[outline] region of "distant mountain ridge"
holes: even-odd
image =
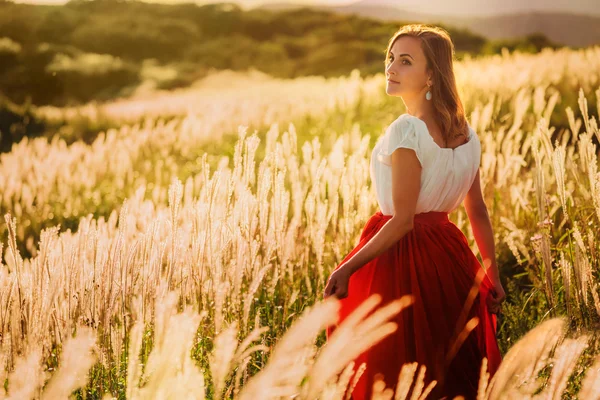
[[[536,11],[510,14],[501,14],[490,16],[465,16],[432,14],[416,12],[398,8],[392,5],[397,1],[387,0],[363,0],[344,6],[336,6],[318,5],[308,7],[315,9],[334,12],[342,14],[354,14],[364,17],[387,21],[398,21],[432,23],[441,23],[447,25],[469,30],[490,39],[508,39],[521,37],[534,33],[542,33],[550,40],[559,44],[577,47],[583,47],[600,44],[600,16],[558,12],[540,12]],[[263,5],[257,8],[275,11],[282,11],[306,7],[291,3],[282,2]]]

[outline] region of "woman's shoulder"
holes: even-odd
[[[430,137],[426,126],[424,121],[417,117],[407,113],[403,113],[396,118],[389,126],[396,129],[409,130],[414,131],[416,136],[421,136],[421,132],[425,133]],[[467,142],[469,142],[472,138],[474,142],[480,143],[479,137],[475,129],[467,122],[465,126],[466,131],[466,135],[462,134],[468,139]]]
[[[415,121],[416,117],[406,113],[403,113],[397,117],[394,121],[392,121],[388,127],[389,130],[396,131],[406,132],[410,131],[413,132],[417,132],[418,130],[416,125],[418,121]]]
[[[392,123],[392,124],[397,123],[411,123],[415,122],[416,117],[410,114],[406,113],[401,113]]]
[[[384,163],[390,165],[391,160],[390,157],[394,150],[400,147],[413,149],[415,151],[420,162],[422,161],[421,150],[421,141],[418,132],[408,114],[402,114],[389,124],[384,135],[378,145],[378,159]]]
[[[417,140],[419,130],[413,116],[405,113],[400,115],[393,121],[389,124],[386,130],[388,134],[387,136],[397,136],[403,138],[412,138],[413,140]]]

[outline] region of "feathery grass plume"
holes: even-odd
[[[575,367],[578,359],[586,347],[589,339],[587,335],[583,335],[575,339],[566,339],[560,343],[553,356],[553,366],[548,386],[544,390],[552,400],[560,400],[567,385],[567,381],[569,376]]]
[[[577,291],[580,311],[584,308],[590,308],[589,299],[589,288],[593,278],[591,273],[592,267],[588,255],[587,249],[580,230],[577,221],[573,221],[573,236],[575,240],[574,274],[577,287]]]
[[[438,382],[434,380],[431,381],[425,390],[423,390],[424,386],[424,380],[426,369],[426,365],[419,365],[419,373],[415,382],[414,385],[410,400],[425,400],[430,392],[431,392]]]
[[[302,379],[306,376],[314,354],[313,343],[318,333],[328,325],[334,322],[339,308],[339,303],[333,299],[327,299],[324,301],[317,303],[311,307],[307,307],[304,311],[286,332],[277,342],[265,367],[250,379],[240,392],[239,400],[258,398],[267,399],[296,395]]]
[[[600,200],[599,196],[600,190],[599,186],[600,174],[598,171],[598,166],[597,147],[592,141],[594,133],[600,141],[600,134],[597,127],[595,119],[588,120],[587,109],[580,108],[584,115],[584,120],[586,131],[579,136],[579,144],[580,164],[582,169],[587,175],[590,192],[583,195],[586,197],[590,196],[596,212],[596,216],[600,222]],[[584,105],[580,97],[580,107]],[[587,103],[584,104],[587,108]]]
[[[169,284],[170,289],[173,279],[173,275],[175,268],[177,249],[177,244],[179,217],[181,206],[181,200],[183,196],[183,188],[180,180],[175,178],[174,178],[168,190],[169,202],[169,207],[170,211],[169,216],[169,220],[171,231],[171,245],[167,268],[167,277]],[[182,272],[182,267],[178,269]],[[181,276],[180,278],[181,282],[183,279]]]
[[[42,231],[39,246],[39,253],[32,259],[28,260],[29,264],[28,269],[32,277],[30,289],[34,287],[34,293],[30,307],[30,314],[28,318],[28,328],[29,336],[28,340],[35,341],[42,346],[42,352],[47,352],[56,343],[61,342],[52,337],[53,325],[52,319],[57,317],[55,313],[47,311],[55,308],[55,304],[60,303],[61,288],[65,280],[63,274],[57,272],[57,264],[60,264],[57,248],[59,227],[50,227]],[[82,292],[80,286],[81,281],[77,280],[74,286],[78,287],[78,292],[75,296]],[[82,305],[87,299],[83,297],[77,300]],[[82,268],[76,268],[77,273],[83,274]]]
[[[193,312],[189,306],[181,313],[176,312],[177,296],[175,292],[164,292],[168,284],[163,280],[160,284],[159,294],[163,291],[163,296],[157,296],[156,302],[155,333],[153,348],[148,357],[146,368],[142,377],[142,387],[129,388],[132,399],[147,399],[151,398],[172,399],[197,399],[201,400],[205,399],[204,377],[190,356],[190,351],[193,345],[199,323],[204,316]]]
[[[538,372],[545,366],[549,359],[549,354],[562,339],[565,333],[566,321],[561,318],[554,318],[543,322],[530,331],[511,347],[503,359],[498,370],[490,382],[486,398],[494,399],[505,398],[516,398],[533,392],[539,384],[536,380]]]
[[[567,117],[571,131],[573,137],[578,137],[579,135],[579,131],[581,127],[581,122],[583,122],[579,119],[575,120],[574,112],[570,106],[565,107],[565,112],[567,115]]]
[[[540,246],[541,253],[544,265],[545,277],[545,285],[547,293],[550,313],[553,315],[557,312],[554,311],[555,303],[555,299],[553,278],[552,274],[554,257],[552,256],[550,248],[551,247],[550,238],[550,234],[547,229],[542,229],[542,236]]]
[[[228,281],[216,281],[214,284],[214,312],[215,316],[214,317],[215,333],[218,334],[224,329],[223,327],[225,320],[225,316],[227,304],[225,304],[227,295],[230,289],[230,285]],[[217,267],[219,271],[223,270],[222,261],[220,257],[216,261]],[[217,280],[220,275],[217,275]]]
[[[391,400],[393,395],[393,389],[390,388],[386,388],[385,382],[382,374],[375,374],[374,381],[372,387],[372,393],[371,400]]]
[[[555,107],[558,102],[560,98],[560,92],[554,88],[549,88],[550,91],[553,91],[546,103],[545,108],[542,114],[543,119],[549,123]]]
[[[311,393],[320,394],[339,392],[340,388],[334,381],[333,386],[329,385],[329,379],[341,372],[346,365],[344,361],[335,363],[326,368],[324,379],[319,378],[320,385],[316,386],[315,372],[323,371],[323,353],[313,362],[315,351],[313,343],[318,333],[323,329],[336,321],[339,308],[339,300],[332,298],[328,298],[308,309],[296,320],[292,326],[277,343],[265,368],[250,380],[240,393],[240,399],[244,399],[260,397],[266,399],[276,397],[296,395],[302,379],[308,375],[307,385],[302,386],[300,394],[301,398],[313,398]],[[365,324],[375,324],[372,332],[364,332],[372,335],[371,344],[391,333],[386,324],[381,325],[383,321],[378,324],[374,319],[380,318],[374,314]],[[359,321],[381,299],[372,299],[364,304],[360,310],[356,310],[353,318]],[[347,346],[346,351],[350,352],[349,361],[361,352],[360,347],[355,349],[354,346]],[[399,311],[398,304],[392,304],[385,310],[389,314],[391,309],[396,308],[392,315]],[[333,353],[325,351],[325,356]],[[381,336],[382,331],[388,331]],[[362,340],[369,341],[369,337]]]
[[[243,308],[242,326],[247,326],[251,307],[254,300],[254,297],[268,270],[272,268],[272,264],[270,263],[259,270],[257,274],[254,276],[252,281],[247,290],[247,292],[244,297]]]
[[[129,333],[129,338],[127,360],[127,381],[126,398],[130,399],[133,398],[134,388],[138,387],[140,383],[140,379],[143,373],[141,364],[139,359],[140,351],[142,346],[144,330],[144,320],[139,318],[143,317],[142,310],[142,299],[138,297],[132,300],[133,317],[134,321]]]
[[[354,371],[355,361],[351,361],[344,369],[340,375],[335,385],[328,386],[323,392],[322,397],[327,398],[349,400],[352,392],[360,377],[366,369],[366,363],[361,364],[355,374]],[[350,390],[347,392],[345,397],[343,397],[344,393],[348,387],[350,383]],[[328,391],[329,387],[333,387],[329,395]],[[350,382],[351,378],[353,382]]]
[[[139,360],[139,355],[142,343],[144,327],[144,323],[137,321],[132,327],[129,334],[130,339],[128,356],[127,377],[127,387],[126,398],[132,399],[135,392],[135,388],[139,386],[139,382],[142,375],[142,366]]]
[[[219,399],[223,398],[223,390],[225,383],[225,381],[231,370],[231,366],[237,347],[237,335],[238,331],[236,322],[234,322],[218,334],[214,341],[214,346],[213,351],[209,357],[211,374],[214,387],[215,399]]]
[[[331,382],[324,387],[321,392],[318,398],[324,400],[337,400],[344,399],[346,400],[350,398],[350,393],[347,393],[344,398],[344,393],[353,375],[353,368],[355,364],[353,361],[347,365],[339,376],[337,382]],[[301,398],[299,391],[297,394],[291,397],[297,398]],[[362,368],[361,373],[364,371],[365,363],[362,363],[360,368]],[[356,380],[356,375],[355,377],[352,381]]]
[[[11,323],[12,313],[7,311],[12,309],[11,304],[14,288],[16,284],[13,274],[9,273],[9,268],[2,263],[2,251],[3,243],[0,242],[0,336],[2,339],[0,342],[0,381],[4,381],[6,377],[5,374],[4,366],[10,367],[14,361],[12,358],[12,350],[10,345],[12,341],[11,336],[12,325]]]
[[[583,88],[581,87],[579,88],[578,97],[578,104],[581,111],[582,112],[583,122],[585,126],[585,130],[590,134],[592,133],[589,122],[588,105]]]
[[[532,259],[529,247],[525,246],[525,236],[526,232],[524,229],[520,229],[511,221],[504,217],[501,217],[500,220],[505,228],[507,229],[507,234],[504,238],[505,243],[506,243],[516,260],[525,262],[530,263]]]
[[[259,339],[263,333],[269,330],[269,327],[259,327],[256,325],[255,327],[242,342],[238,345],[232,360],[232,365],[241,363],[241,366],[237,368],[234,387],[229,389],[233,391],[234,397],[238,396],[240,389],[240,384],[243,373],[247,372],[246,369],[248,362],[249,364],[251,354],[258,351],[270,352],[270,350],[267,346],[260,344],[249,347],[251,343]]]
[[[414,296],[406,295],[383,306],[376,309],[374,313],[365,318],[374,307],[381,302],[381,295],[373,294],[361,304],[336,328],[326,344],[322,348],[310,372],[308,384],[305,388],[306,398],[314,398],[330,380],[342,371],[345,366],[368,348],[393,332],[397,329],[396,322],[387,322],[391,318],[407,307],[414,303]]]
[[[537,151],[537,155],[542,160],[547,160],[551,159],[553,148],[551,140],[551,136],[554,128],[549,128],[549,121],[545,118],[542,117],[537,120],[535,132],[536,144],[541,144],[541,148],[545,151],[541,152]],[[545,170],[541,166],[540,164],[540,170]]]
[[[458,351],[463,342],[464,342],[471,332],[479,323],[479,317],[475,316],[468,320],[458,335],[452,340],[449,351],[446,355],[445,360],[445,365],[448,366]]]
[[[572,265],[565,258],[564,252],[561,252],[560,255],[559,265],[562,278],[564,295],[565,297],[565,303],[568,316],[572,316],[572,306],[573,308],[572,301],[571,287]]]
[[[45,375],[42,366],[42,357],[40,345],[29,349],[28,354],[20,357],[16,360],[15,367],[8,377],[8,389],[5,393],[4,386],[0,392],[0,399],[7,400],[15,400],[30,399],[34,398],[44,383]],[[2,368],[5,366],[2,363]]]
[[[599,290],[600,286],[597,281],[592,284],[591,291],[592,296],[594,303],[595,309],[598,317],[599,315],[600,317],[600,299]]]
[[[8,326],[11,326],[11,343],[14,348],[11,348],[14,356],[15,351],[20,352],[23,348],[23,342],[26,336],[26,322],[25,309],[19,305],[25,305],[24,300],[27,294],[24,290],[23,283],[23,260],[17,247],[17,229],[16,218],[12,217],[9,211],[4,217],[8,230],[8,247],[7,251],[11,256],[5,258],[9,274],[13,271],[15,277],[17,298],[15,300],[19,302],[16,305],[13,301],[14,312],[10,314],[11,320]],[[6,306],[9,306],[11,302],[7,302]],[[7,299],[10,300],[10,293]],[[14,340],[18,338],[21,340]]]
[[[5,382],[8,378],[9,372],[14,366],[14,361],[12,351],[12,339],[10,333],[6,333],[8,334],[2,336],[2,340],[0,343],[0,382]],[[0,391],[1,394],[4,391]]]
[[[455,330],[449,344],[449,349],[445,357],[445,367],[449,366],[464,341],[473,329],[479,324],[479,317],[474,317],[466,321],[476,297],[477,297],[481,283],[486,275],[486,269],[490,267],[486,265],[485,270],[483,267],[479,268],[476,274],[471,288],[464,303],[455,327]]]
[[[566,177],[565,169],[566,145],[559,145],[557,141],[555,150],[552,152],[552,163],[557,185],[559,196],[565,219],[568,219],[567,198],[565,183],[565,175]]]
[[[409,362],[411,363],[406,363],[402,366],[399,374],[399,378],[396,386],[396,390],[394,400],[405,400],[407,396],[413,382],[415,373],[418,367],[418,362]]]
[[[578,394],[579,398],[581,399],[600,400],[600,356],[596,356],[596,357],[592,365],[586,370],[584,378],[581,384],[581,388]]]
[[[597,170],[597,165],[594,164],[594,160],[596,160],[596,146],[593,142],[592,138],[592,134],[588,132],[583,133],[579,134],[577,144],[578,150],[578,154],[579,168],[582,173],[587,174],[588,180],[592,183],[592,178]],[[587,193],[584,191],[583,193],[585,197],[587,197]],[[575,176],[577,179],[579,174],[575,174]]]
[[[86,384],[88,372],[92,366],[96,361],[96,356],[93,352],[96,344],[96,332],[90,328],[81,325],[77,330],[77,336],[70,338],[64,343],[61,354],[59,367],[43,391],[42,400],[60,399],[67,398],[75,390]]]
[[[190,350],[193,345],[195,335],[201,317],[188,308],[183,313],[171,316],[168,321],[169,325],[165,333],[165,341],[159,346],[154,347],[148,358],[152,357],[153,367],[148,374],[144,374],[143,378],[145,385],[138,390],[134,389],[132,399],[140,398],[145,399],[153,398],[172,399],[197,399],[201,400],[205,399],[204,376],[194,363],[190,356]]]
[[[551,155],[551,145],[549,143],[547,128],[544,127],[545,123],[543,118],[538,121],[536,130],[539,134],[535,136],[536,140],[532,148],[535,160],[535,174],[536,198],[539,224],[545,224],[548,217],[547,214],[546,194],[544,172],[544,168],[542,162],[544,156],[540,153],[538,145],[542,143],[546,151],[544,155]],[[543,278],[545,295],[551,310],[554,308],[554,299],[552,275],[552,260],[549,251],[549,238],[547,230],[542,228],[541,235],[541,244],[540,248],[544,274]]]
[[[490,375],[487,369],[488,361],[487,357],[483,357],[480,372],[478,386],[477,396],[477,400],[487,400],[487,391],[489,383],[489,379]]]
[[[360,378],[363,374],[366,369],[366,363],[361,363],[361,364],[352,377],[352,381],[346,396],[345,400],[349,400],[351,396],[353,391],[357,384]],[[347,387],[347,383],[346,379],[340,379],[337,386],[338,388],[338,392],[343,392]],[[347,367],[347,369],[350,368],[351,375],[354,368],[355,362],[350,362]],[[343,374],[341,377],[344,378]]]
[[[590,177],[591,190],[591,194],[594,206],[596,213],[597,220],[600,221],[600,172],[597,172],[595,177]]]
[[[597,90],[596,88],[595,95],[597,100],[596,104],[597,108],[597,115],[599,115],[600,117],[600,88],[598,88]],[[600,132],[597,133],[600,135]],[[600,136],[599,139],[600,141]]]

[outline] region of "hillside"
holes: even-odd
[[[280,12],[266,12],[262,10],[242,10],[239,6],[229,3],[203,5],[187,4],[170,5],[114,0],[83,1],[77,0],[62,6],[46,6],[0,2],[0,91],[18,105],[30,100],[33,104],[67,106],[96,100],[103,101],[130,95],[140,87],[163,89],[185,87],[216,70],[241,71],[255,69],[278,78],[290,78],[314,75],[329,77],[349,74],[356,68],[365,76],[382,71],[386,43],[402,21],[389,22],[319,10],[297,9]],[[481,54],[486,48],[486,40],[481,36],[448,26],[448,30],[456,41],[457,56]]]
[[[585,47],[600,43],[600,16],[553,12],[528,12],[479,16],[475,15],[461,16],[454,14],[446,14],[418,12],[411,9],[421,10],[425,7],[398,8],[393,5],[398,2],[364,0],[344,6],[316,6],[315,9],[334,12],[345,15],[349,14],[386,21],[415,21],[427,23],[438,23],[468,30],[491,40],[506,39],[513,39],[533,34],[540,33],[553,42],[574,47]],[[300,6],[289,3],[275,3],[259,7],[260,9],[277,10],[290,10]],[[430,3],[427,9],[433,9]]]

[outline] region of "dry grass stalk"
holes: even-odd
[[[88,371],[96,361],[96,356],[93,352],[96,346],[96,334],[92,329],[85,327],[78,327],[77,336],[66,341],[62,349],[60,360],[60,365],[43,391],[42,400],[59,399],[68,398],[73,391],[85,385],[87,381]]]
[[[495,399],[520,397],[534,392],[539,384],[537,377],[538,372],[545,366],[549,359],[549,355],[565,334],[566,324],[564,319],[555,318],[543,322],[529,332],[516,343],[512,347],[504,357],[500,367],[490,382],[485,398]]]

